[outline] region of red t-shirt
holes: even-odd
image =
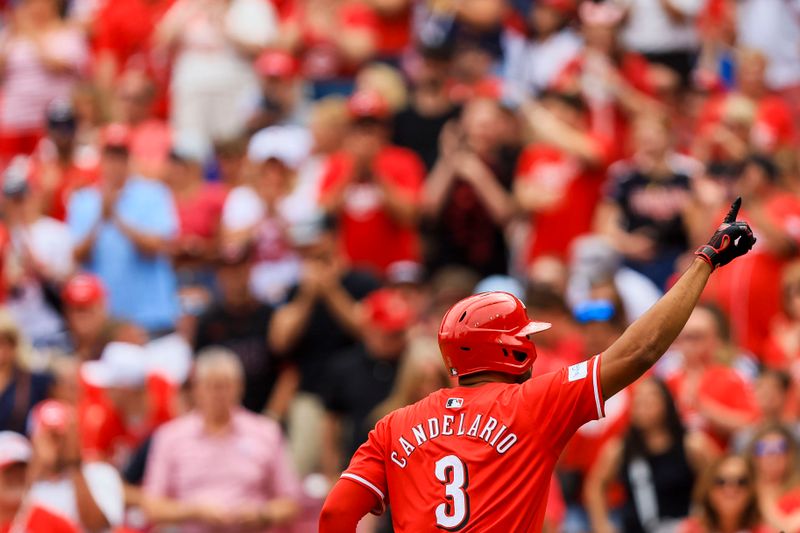
[[[79,526],[66,517],[57,514],[39,506],[34,506],[28,512],[20,525],[25,533],[79,533],[81,530]],[[0,533],[10,533],[13,531],[20,531],[19,527],[11,528],[16,524],[12,523],[0,524]]]
[[[781,312],[780,279],[788,259],[774,255],[764,248],[759,229],[748,217],[746,202],[738,218],[750,223],[756,236],[760,240],[751,252],[714,273],[703,295],[704,299],[714,301],[725,310],[731,321],[731,329],[738,344],[760,357],[770,332],[770,325]],[[774,226],[783,230],[800,244],[800,198],[790,193],[776,193],[763,204],[764,211]],[[725,214],[721,211],[714,220],[722,220]]]
[[[531,218],[533,232],[529,245],[527,256],[529,262],[543,255],[553,255],[563,258],[567,257],[571,243],[577,236],[591,232],[595,209],[601,197],[601,192],[606,176],[605,172],[606,164],[591,168],[556,147],[540,144],[533,144],[524,151],[519,160],[516,178],[560,195],[560,199],[550,210],[534,213]],[[604,154],[611,154],[607,142],[596,135],[595,141]]]
[[[338,193],[340,187],[345,187],[345,201],[339,220],[343,248],[347,256],[355,265],[372,269],[381,273],[393,262],[403,260],[419,260],[420,255],[418,234],[414,227],[401,225],[391,218],[383,206],[383,191],[373,182],[361,183],[352,182],[353,159],[347,154],[341,152],[331,156],[321,182],[321,196],[323,200],[330,195]],[[411,201],[418,202],[425,172],[423,164],[417,155],[406,149],[388,145],[378,153],[373,164],[374,180],[387,180],[399,194],[406,195]]]
[[[98,161],[94,160],[83,162],[72,160],[68,166],[58,166],[55,170],[58,181],[53,188],[52,203],[44,214],[61,221],[66,220],[66,210],[71,194],[78,189],[96,184],[99,179]],[[38,157],[34,157],[31,164],[30,179],[33,187],[40,190],[44,187],[45,173],[50,171],[47,163]]]
[[[211,238],[216,235],[220,220],[222,211],[228,190],[221,184],[205,183],[194,196],[187,198],[176,198],[175,202],[180,226],[180,236],[195,236],[203,238]]]
[[[178,392],[177,387],[159,375],[154,374],[148,377],[146,384],[149,403],[149,411],[136,427],[127,426],[121,415],[107,397],[103,390],[82,382],[83,396],[78,408],[82,452],[86,458],[107,460],[114,464],[120,464],[126,460],[128,455],[148,437],[157,427],[174,417],[174,401]]]
[[[138,61],[140,67],[149,65],[149,53],[152,42],[151,34],[160,19],[175,0],[114,0],[107,1],[97,15],[94,23],[95,43],[97,51],[108,51],[112,53],[118,65],[118,71],[122,72],[131,60]]]
[[[727,444],[725,436],[716,431],[700,413],[699,404],[706,402],[724,407],[754,421],[759,417],[759,411],[752,388],[735,369],[721,365],[711,365],[704,372],[700,378],[695,401],[691,402],[685,389],[686,381],[686,375],[684,371],[677,372],[666,379],[666,384],[672,393],[681,416],[688,429],[705,431],[723,450]]]
[[[567,442],[581,425],[604,416],[599,379],[599,360],[598,356],[574,366],[533,378],[522,384],[489,383],[475,388],[461,387],[439,390],[417,403],[392,413],[380,420],[356,453],[342,477],[363,485],[375,494],[375,512],[381,512],[387,503],[391,503],[394,530],[399,533],[438,532],[442,530],[517,532],[541,530],[553,471],[556,461]]]

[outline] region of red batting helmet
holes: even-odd
[[[514,295],[504,292],[485,292],[463,299],[450,308],[443,318],[438,335],[440,349],[447,368],[453,376],[462,376],[485,371],[493,371],[516,375],[520,375],[530,369],[536,357],[535,345],[527,336],[548,329],[551,325],[547,323],[531,321],[527,315],[525,305]]]

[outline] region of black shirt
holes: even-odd
[[[610,171],[612,176],[608,197],[621,208],[626,230],[630,232],[642,232],[652,238],[663,249],[677,248],[684,249],[688,247],[688,238],[683,219],[683,210],[690,198],[690,179],[696,169],[691,160],[683,156],[675,156],[669,158],[673,174],[656,179],[642,172],[631,163],[624,161],[613,166]]]
[[[429,272],[433,272],[444,266],[451,265],[461,265],[474,269],[482,278],[494,274],[506,274],[508,270],[508,259],[509,251],[505,238],[503,226],[496,224],[483,202],[471,185],[457,178],[449,192],[438,218],[432,222],[432,228],[426,243],[426,260]],[[504,148],[488,165],[503,189],[511,191],[519,150],[514,148]]]
[[[684,442],[679,442],[661,454],[649,454],[628,458],[622,468],[621,476],[628,496],[622,510],[624,527],[623,531],[634,533],[652,531],[657,524],[653,523],[644,523],[645,517],[640,515],[640,508],[646,508],[650,506],[637,506],[636,501],[647,501],[654,497],[657,508],[651,511],[656,522],[683,518],[688,516],[695,476],[688,462],[684,449]]]
[[[4,431],[8,430],[27,435],[27,421],[29,413],[33,406],[47,398],[52,384],[52,378],[49,374],[39,373],[33,373],[17,370],[14,377],[0,394],[0,430]]]
[[[415,152],[423,161],[427,170],[431,169],[438,158],[440,134],[445,124],[460,113],[460,109],[454,107],[439,115],[430,117],[421,115],[417,110],[410,106],[397,114],[394,120],[394,135],[393,140],[394,144],[407,148]]]
[[[291,352],[292,360],[296,363],[301,375],[300,390],[321,395],[325,389],[328,362],[336,352],[354,346],[357,342],[335,319],[324,302],[318,300],[312,310],[304,331]],[[364,271],[350,270],[341,279],[342,286],[351,297],[358,301],[379,287],[379,282],[373,275]],[[298,295],[298,285],[289,290],[289,302]]]
[[[273,309],[266,304],[254,303],[252,307],[241,310],[232,310],[218,304],[206,311],[199,319],[195,342],[196,351],[214,345],[226,347],[235,353],[241,360],[245,373],[245,387],[242,404],[248,409],[257,412],[262,411],[272,391],[277,372],[275,361],[267,346],[267,332]]]
[[[372,426],[369,415],[374,408],[389,396],[397,376],[398,361],[379,360],[371,357],[362,343],[337,354],[332,360],[329,370],[329,380],[323,399],[327,410],[347,418],[350,430],[344,435],[344,450],[349,458],[361,443],[365,441]]]

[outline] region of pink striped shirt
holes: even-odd
[[[69,99],[79,72],[86,64],[88,59],[88,49],[83,34],[75,28],[65,27],[49,33],[43,37],[43,46],[50,55],[71,66],[71,72],[58,73],[48,70],[40,59],[36,44],[25,36],[4,36],[0,39],[5,50],[5,68],[0,74],[0,131],[11,132],[21,132],[41,129],[45,120],[45,112],[48,104],[54,99]]]
[[[247,504],[261,504],[275,498],[290,497],[299,498],[300,487],[286,451],[280,427],[272,420],[237,408],[233,417],[230,430],[224,434],[212,435],[205,432],[202,417],[194,412],[179,418],[163,426],[155,433],[147,463],[144,487],[145,493],[179,500],[234,508]],[[180,533],[203,533],[222,530],[195,524],[181,526]]]

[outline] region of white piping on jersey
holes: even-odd
[[[382,502],[385,501],[385,497],[382,491],[376,486],[367,480],[357,475],[347,472],[343,472],[340,477],[345,478],[351,479],[360,483],[374,491],[379,497]]]
[[[593,382],[594,394],[598,416],[599,419],[604,417],[599,391],[598,380],[598,370],[600,355],[596,355],[594,361],[592,375]]]

